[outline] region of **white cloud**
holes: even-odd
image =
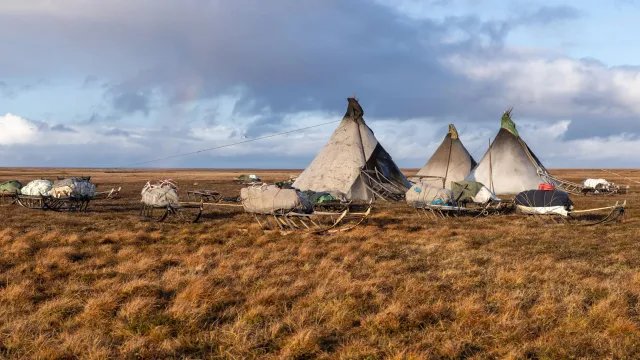
[[[6,114],[5,116],[0,116],[0,145],[25,144],[31,143],[37,138],[39,130],[36,124],[21,117],[10,114]]]
[[[497,91],[493,96],[493,101],[504,104],[512,104],[532,115],[561,117],[600,116],[610,118],[640,115],[640,67],[607,67],[599,63],[566,58],[546,59],[542,57],[525,57],[508,53],[500,58],[493,58],[489,61],[483,58],[457,55],[446,58],[442,62],[452,70],[465,76],[472,81],[498,84]]]

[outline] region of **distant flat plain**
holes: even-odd
[[[604,206],[626,199],[629,204],[626,218],[621,224],[595,227],[544,224],[534,218],[518,216],[448,219],[436,222],[421,218],[406,204],[377,203],[371,220],[350,232],[330,235],[264,233],[251,217],[235,209],[206,209],[200,224],[187,224],[174,221],[160,224],[143,221],[138,217],[140,192],[146,182],[172,178],[183,189],[213,189],[227,196],[237,195],[241,186],[231,181],[240,174],[254,173],[269,183],[299,174],[301,170],[251,170],[161,169],[147,170],[0,168],[0,181],[16,178],[25,184],[32,179],[90,175],[101,191],[122,186],[120,198],[92,203],[88,213],[60,213],[31,210],[14,206],[0,207],[0,358],[279,358],[408,359],[439,358],[640,358],[640,217],[635,210],[640,199],[640,169],[611,170],[627,179],[596,169],[551,169],[554,176],[577,182],[592,176],[632,186],[628,195],[572,197],[578,209]],[[406,175],[413,175],[417,169],[405,169]]]

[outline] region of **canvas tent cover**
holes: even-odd
[[[477,165],[465,179],[483,183],[497,195],[515,195],[526,190],[537,189],[539,184],[544,183],[556,185],[546,169],[524,141],[519,136],[514,123],[511,119],[511,110],[507,110],[502,116],[502,127],[491,144],[489,149]]]
[[[362,109],[356,98],[349,98],[347,111],[342,121],[331,137],[329,141],[293,184],[293,187],[304,191],[308,190],[319,191],[339,191],[345,194],[349,199],[358,200],[369,200],[374,197],[373,193],[367,188],[361,174],[362,169],[375,171],[376,170],[388,179],[409,188],[411,184],[401,172],[390,156],[377,140],[373,132],[364,122]]]
[[[450,189],[451,182],[463,180],[476,165],[476,162],[461,142],[457,131],[454,125],[450,123],[449,130],[438,148],[424,166],[420,169],[416,175],[420,178],[420,182],[427,183],[437,187],[444,187]]]
[[[40,179],[42,180],[34,180],[30,182],[21,189],[21,193],[24,195],[33,196],[48,196],[50,191],[52,188],[52,182],[48,180]]]
[[[263,185],[261,186],[254,186],[241,189],[240,197],[245,211],[249,213],[268,214],[278,214],[293,211],[304,213],[312,213],[313,207],[309,200],[303,196],[300,192],[294,189],[282,189],[274,185]]]
[[[22,186],[22,185],[19,181],[15,180],[11,180],[0,183],[0,193],[7,194],[20,194]]]

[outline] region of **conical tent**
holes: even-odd
[[[441,187],[451,189],[451,182],[463,180],[476,165],[475,161],[459,139],[458,133],[454,125],[450,123],[448,132],[442,142],[435,152],[423,167],[417,174],[421,182],[427,183],[433,186]]]
[[[544,183],[556,185],[553,179],[546,169],[524,141],[520,138],[515,125],[511,118],[511,108],[502,115],[501,129],[491,144],[487,152],[476,166],[465,179],[481,182],[496,194],[509,195],[514,195],[526,190],[537,189],[540,183]]]
[[[342,121],[331,137],[329,141],[311,163],[295,181],[293,187],[302,190],[325,191],[336,190],[344,193],[349,199],[358,200],[367,200],[374,199],[376,187],[371,181],[376,181],[366,174],[374,174],[373,177],[388,184],[387,190],[392,190],[403,187],[408,188],[410,184],[389,155],[377,140],[373,132],[366,124],[363,118],[363,110],[355,98],[348,98],[348,109]],[[405,188],[399,193],[404,194]]]

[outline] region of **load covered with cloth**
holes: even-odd
[[[481,182],[465,180],[463,181],[451,182],[451,187],[453,194],[453,199],[458,203],[472,203],[485,204],[492,200],[497,201],[501,200],[485,186]]]
[[[518,211],[525,214],[540,214],[538,215],[550,214],[566,216],[573,210],[574,205],[566,192],[558,190],[547,191],[541,190],[528,190],[520,193],[515,197],[514,202]]]
[[[347,200],[345,194],[339,191],[330,191],[318,192],[310,190],[306,191],[303,191],[302,194],[312,204],[321,204],[324,202],[337,200],[341,202],[346,202]]]
[[[313,212],[313,207],[311,202],[300,192],[294,189],[282,189],[275,185],[264,185],[260,186],[252,186],[241,189],[240,197],[245,211],[249,213],[266,214],[280,214],[293,211],[303,213],[309,213]]]
[[[164,180],[154,184],[147,182],[141,193],[142,197],[141,202],[148,206],[155,207],[172,207],[176,208],[180,206],[178,188],[170,179],[168,180]]]
[[[453,205],[453,195],[452,191],[448,189],[438,188],[428,183],[418,182],[413,185],[406,193],[405,198],[408,203],[413,205],[417,203],[420,204],[445,205]]]
[[[10,181],[1,182],[0,185],[0,194],[20,194],[21,192],[22,185],[19,181],[15,180],[8,180]]]
[[[257,175],[253,174],[244,174],[242,175],[241,175],[236,178],[236,182],[240,183],[241,184],[251,184],[261,182],[261,180]]]
[[[29,196],[49,196],[49,192],[50,192],[53,186],[52,182],[44,179],[34,180],[28,183],[28,184],[21,188],[21,194]]]
[[[608,180],[602,179],[585,179],[582,183],[582,184],[585,189],[604,190],[609,190],[612,184],[607,181]]]
[[[55,180],[49,194],[50,195],[55,198],[67,198],[86,199],[90,199],[94,197],[96,193],[96,186],[90,182],[90,177],[74,177],[70,178],[66,178]]]

